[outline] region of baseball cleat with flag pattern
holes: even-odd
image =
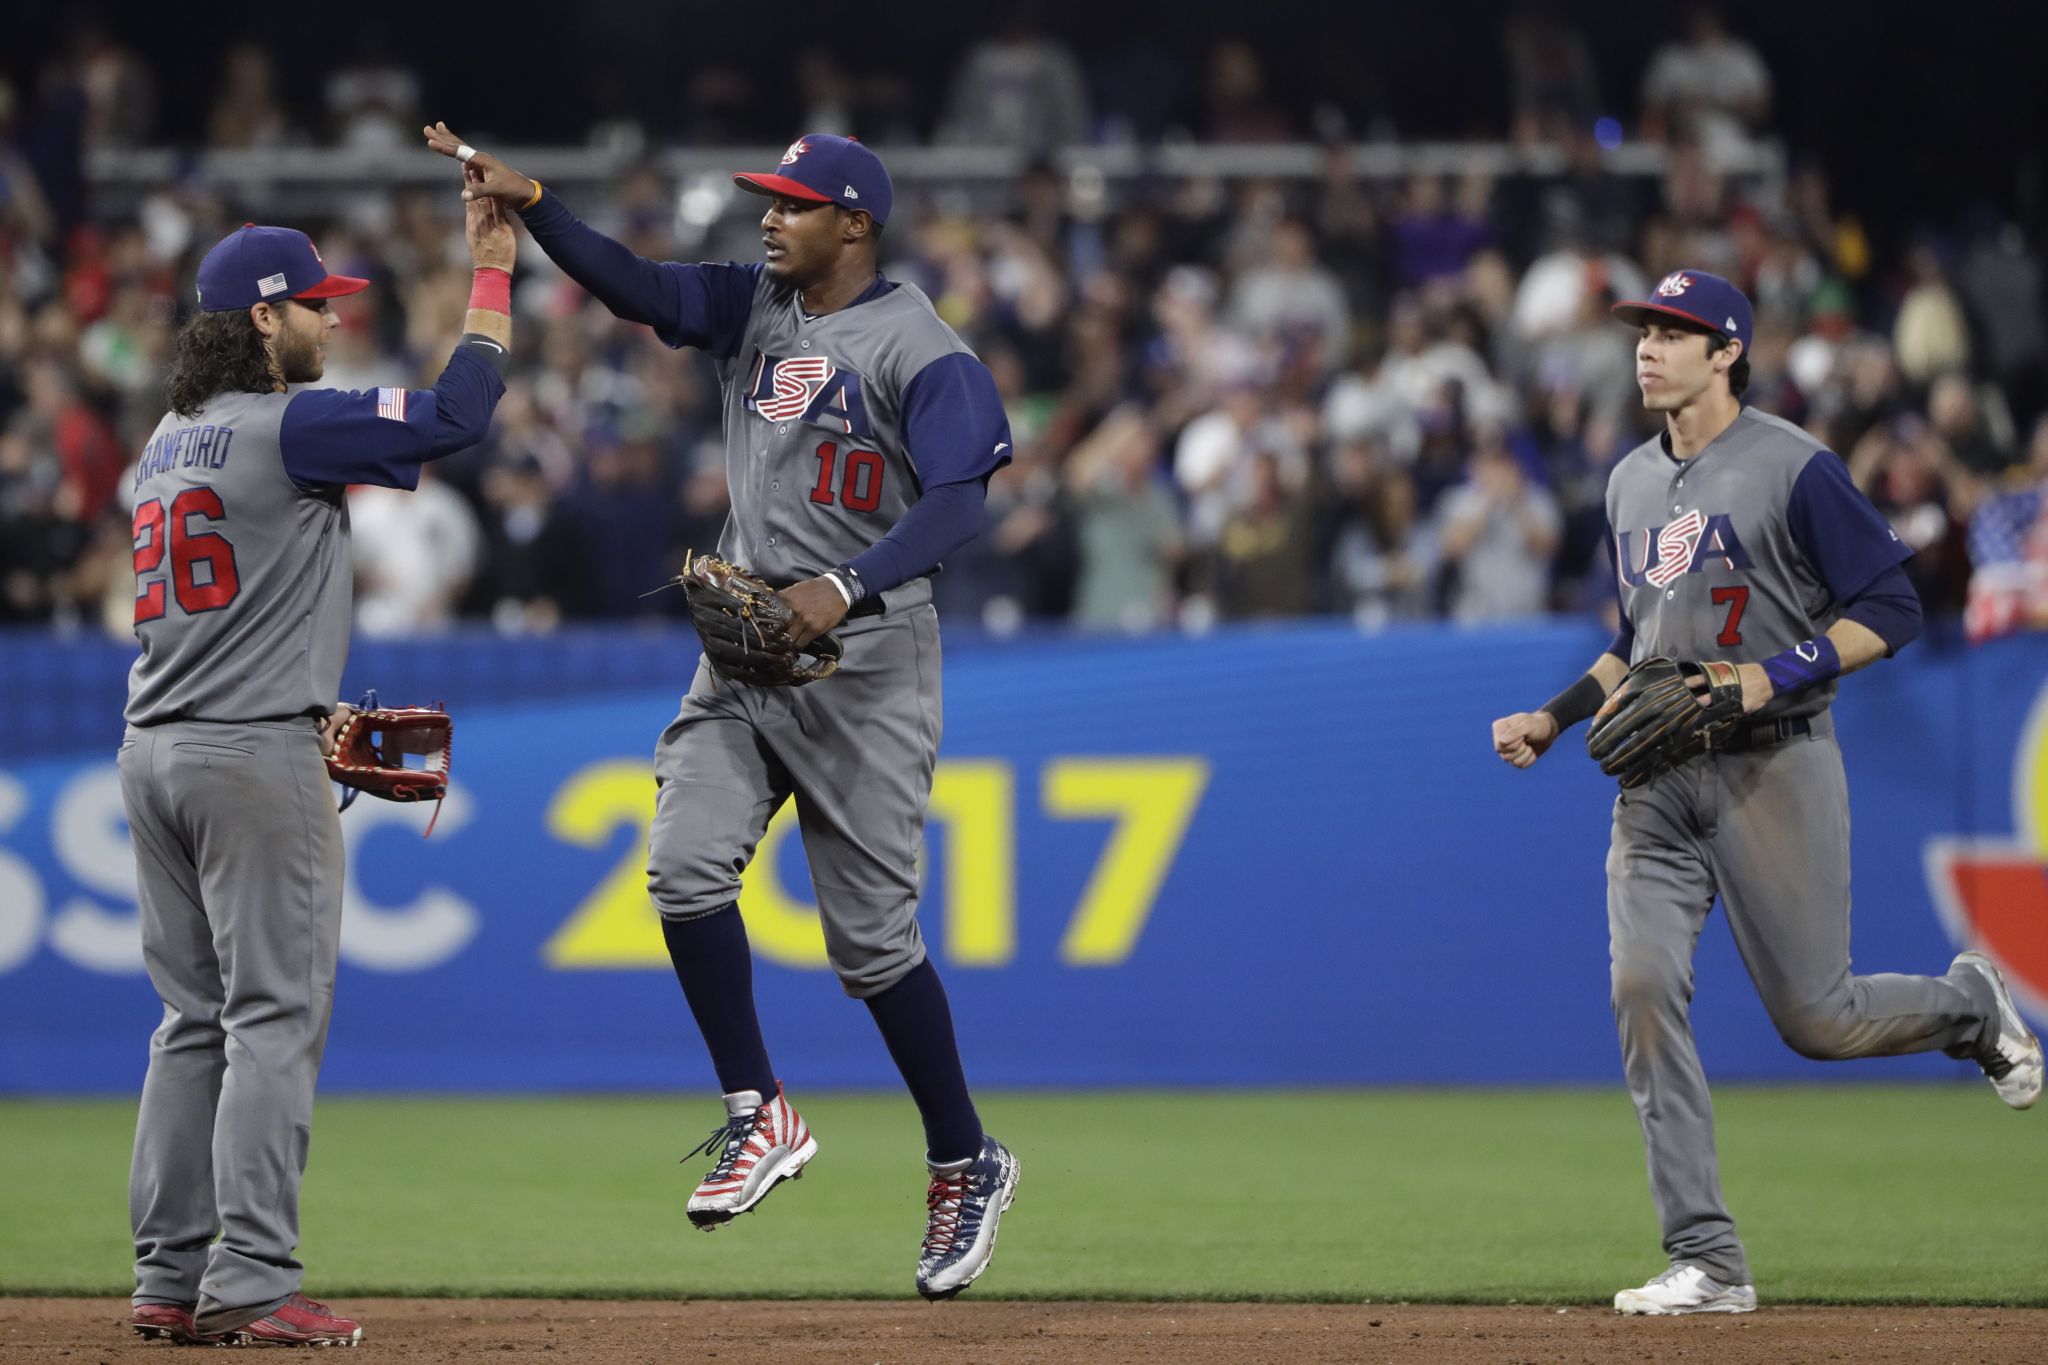
[[[1981,973],[1991,987],[1997,1006],[1998,1040],[1976,1060],[2002,1101],[2015,1110],[2029,1109],[2041,1096],[2044,1082],[2044,1054],[2042,1045],[2023,1019],[1998,968],[1982,953],[1971,949],[1955,957],[1950,972],[1965,968]]]
[[[1723,1285],[1693,1264],[1681,1263],[1672,1266],[1639,1288],[1620,1291],[1614,1298],[1614,1310],[1621,1315],[1680,1315],[1702,1313],[1746,1313],[1756,1311],[1757,1299],[1753,1285]]]
[[[962,1292],[985,1270],[992,1259],[1000,1217],[1014,1200],[1019,1178],[1019,1163],[1012,1153],[992,1137],[986,1137],[978,1157],[941,1166],[930,1165],[927,1227],[916,1275],[917,1291],[928,1300],[948,1299]]]
[[[800,1177],[806,1164],[814,1157],[819,1147],[801,1118],[786,1099],[779,1081],[774,1098],[764,1102],[760,1092],[749,1090],[724,1095],[729,1120],[683,1158],[708,1152],[715,1163],[698,1185],[686,1207],[690,1222],[709,1231],[754,1208],[781,1181]]]

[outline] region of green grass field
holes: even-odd
[[[1597,1302],[1661,1263],[1632,1109],[1621,1090],[984,1096],[983,1116],[1023,1160],[1022,1189],[979,1297]],[[676,1161],[714,1123],[715,1106],[695,1098],[322,1099],[303,1198],[308,1290],[324,1295],[815,1296],[905,1296],[922,1224],[921,1136],[905,1099],[815,1092],[799,1097],[822,1150],[803,1182],[779,1190],[761,1210],[710,1236],[689,1228],[681,1207],[704,1160]],[[2014,1115],[1978,1086],[1727,1090],[1717,1094],[1723,1174],[1764,1295],[1772,1301],[2048,1304],[2048,1114]],[[133,1101],[0,1102],[0,1143],[9,1194],[0,1221],[0,1293],[124,1294],[130,1289],[125,1196]]]

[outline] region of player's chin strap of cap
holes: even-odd
[[[378,705],[378,697],[375,688],[367,689],[354,709],[360,711],[376,710]],[[344,791],[337,810],[344,813],[362,793],[360,788],[348,787]]]

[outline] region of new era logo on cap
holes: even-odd
[[[892,185],[880,159],[857,139],[819,133],[800,136],[784,153],[776,173],[734,173],[735,184],[753,193],[858,208],[870,214],[877,224],[886,222],[893,203]]]

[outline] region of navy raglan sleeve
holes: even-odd
[[[302,488],[365,484],[411,490],[417,487],[422,463],[464,449],[482,439],[505,385],[496,369],[465,346],[458,346],[433,389],[305,390],[293,396],[285,408],[280,431],[281,454],[287,475]]]
[[[1882,515],[1853,484],[1844,461],[1828,450],[1816,451],[1796,478],[1788,503],[1787,519],[1794,542],[1820,572],[1837,602],[1850,602],[1888,570],[1911,557],[1912,551],[1900,540]]]
[[[987,479],[1011,459],[1011,431],[991,373],[969,353],[951,353],[924,366],[905,389],[902,424],[905,445],[922,487],[921,496],[883,539],[848,562],[870,591],[884,591],[925,573],[982,531],[985,517],[984,502]]]
[[[927,489],[949,483],[983,480],[1011,460],[1011,434],[1006,412],[988,368],[969,352],[954,352],[928,363],[905,389],[902,424],[905,446],[922,485]]]
[[[723,359],[737,353],[763,265],[653,262],[584,224],[548,190],[537,204],[520,214],[533,238],[562,270],[619,318],[651,326],[662,341],[672,347],[695,346]]]

